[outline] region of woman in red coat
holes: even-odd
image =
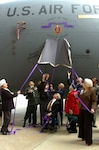
[[[68,128],[67,129],[69,133],[77,133],[76,124],[79,113],[79,108],[78,104],[79,106],[79,101],[75,96],[76,93],[77,95],[77,92],[73,86],[71,84],[69,87],[69,91],[67,97],[66,95],[65,106],[65,110],[64,110],[67,115],[68,119],[70,123],[70,127]]]

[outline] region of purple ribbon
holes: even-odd
[[[38,69],[41,74],[43,74],[43,71],[39,68],[41,67],[37,66]]]
[[[79,100],[81,103],[86,109],[88,111],[91,113],[91,111],[89,109],[78,96],[77,94],[73,95],[78,99],[79,99]],[[76,72],[75,72],[73,68],[72,67],[72,71],[73,77],[71,78],[74,78],[74,73],[75,75],[78,79],[78,76]],[[73,85],[76,87],[74,84],[74,83],[73,81]],[[79,90],[78,92],[80,92]]]
[[[76,87],[76,86],[74,82],[74,75],[75,75],[77,79],[79,77],[76,72],[75,72],[73,68],[72,69],[72,84],[75,89]]]
[[[72,67],[72,82],[74,85],[74,71]]]
[[[12,123],[11,130],[9,134],[12,135],[10,134],[15,134],[17,130],[21,130],[22,129],[17,129],[13,131],[15,119],[16,109],[17,102],[17,98],[16,96],[15,107],[14,114]]]
[[[55,72],[55,66],[53,69],[51,80],[51,82],[52,84],[53,80]]]
[[[17,130],[11,131],[10,131],[9,135],[14,134],[16,134],[16,131],[19,130],[23,130],[21,129],[15,129]]]
[[[74,72],[74,68],[72,68],[72,72],[74,76],[74,73],[77,78],[79,77],[75,71]]]
[[[24,82],[20,88],[21,91],[25,85],[35,70],[37,68],[38,64],[36,64],[33,68],[32,70]]]
[[[40,130],[41,133],[43,130],[49,122],[50,118],[50,117],[46,115],[43,117],[43,121],[45,121],[45,123]]]
[[[91,113],[90,109],[85,105],[85,103],[77,96],[79,95],[75,94],[73,95],[78,99],[79,99],[79,100],[83,106],[84,106],[87,111]]]
[[[11,128],[10,135],[11,135],[14,127],[15,117],[16,110],[17,100],[17,96],[15,102],[15,107],[13,119]]]
[[[28,76],[20,88],[20,90],[22,90],[24,86],[27,82],[35,70],[37,68],[37,66],[39,70],[42,74],[43,73],[39,67],[38,67],[38,65],[37,63],[33,68]],[[13,119],[12,125],[10,133],[10,135],[13,134],[15,134],[17,130],[21,130],[19,129],[17,129],[13,131],[15,119],[16,109],[17,102],[17,98],[16,97],[15,105],[15,109]]]

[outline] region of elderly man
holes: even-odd
[[[58,100],[62,99],[61,98],[61,97],[59,93],[55,93],[57,94],[54,94],[52,100],[48,103],[47,108],[47,113],[48,111],[47,116],[50,116],[52,119],[51,128],[49,129],[54,130],[55,124],[55,119],[57,119],[57,113],[59,112],[60,104]]]
[[[8,133],[8,127],[10,123],[11,115],[11,110],[14,109],[14,105],[13,98],[17,96],[19,93],[20,95],[20,91],[19,91],[15,93],[11,92],[8,88],[8,85],[5,79],[1,79],[3,80],[0,80],[1,95],[2,102],[2,106],[3,118],[3,122],[2,126],[1,131],[3,135],[7,135]]]

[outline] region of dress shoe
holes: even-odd
[[[23,124],[23,127],[25,127],[26,123],[25,121]]]
[[[91,144],[93,143],[89,144],[86,145],[90,146],[93,145]]]
[[[93,145],[92,144],[92,142],[88,143],[86,140],[86,144],[89,146]]]
[[[36,127],[36,124],[32,124],[33,127]]]
[[[0,132],[4,135],[7,135],[7,132],[5,131]]]
[[[69,133],[77,133],[77,130],[69,130]]]
[[[95,128],[97,128],[97,126],[95,125],[92,126]]]
[[[49,128],[52,133],[57,131],[57,126],[53,127],[51,127]]]
[[[25,124],[23,124],[23,127],[25,127]]]

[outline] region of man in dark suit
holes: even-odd
[[[52,121],[51,126],[51,128],[49,129],[54,130],[55,124],[55,119],[57,119],[57,115],[59,111],[60,106],[60,102],[57,100],[61,99],[61,97],[59,93],[57,93],[53,95],[53,99],[48,103],[47,108],[47,112],[49,113],[45,114],[50,117],[51,117]]]
[[[61,121],[61,125],[63,125],[63,103],[64,89],[64,84],[63,83],[59,83],[58,86],[58,88],[56,92],[60,94],[61,98],[60,100],[59,98],[60,108],[59,113]]]
[[[26,121],[28,118],[29,120],[29,125],[31,122],[31,114],[32,116],[32,123],[33,127],[36,127],[37,121],[37,106],[39,102],[39,99],[38,90],[33,81],[29,81],[28,87],[27,87],[24,95],[25,95],[28,100],[28,102],[27,109],[25,114],[23,127],[25,127]]]
[[[11,110],[14,109],[14,105],[13,98],[17,96],[19,93],[20,95],[20,91],[19,91],[15,93],[11,92],[8,88],[8,84],[7,84],[5,79],[1,79],[3,80],[0,80],[1,96],[2,102],[2,106],[3,118],[3,122],[2,126],[1,131],[3,135],[7,135],[8,131],[8,127],[10,123],[11,115]]]

